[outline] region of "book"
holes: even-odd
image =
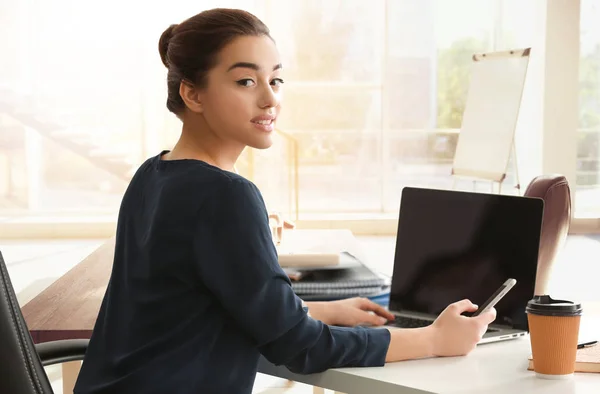
[[[308,273],[317,269],[336,269],[354,268],[362,264],[357,258],[348,252],[344,251],[337,253],[319,253],[307,252],[280,254],[278,256],[280,266],[286,271],[300,271],[304,273]]]
[[[357,293],[357,289],[362,289],[360,293],[371,292],[375,292],[379,289],[389,284],[389,279],[382,277],[360,262],[352,267],[337,269],[316,269],[302,272],[302,277],[298,280],[292,280],[292,287],[297,294],[321,294],[334,292],[339,294],[344,292],[348,294],[353,293]]]
[[[600,345],[595,345],[595,346],[579,349],[577,351],[575,368],[575,372],[600,373]],[[532,355],[530,355],[528,369],[533,371],[534,365]]]
[[[343,230],[287,230],[283,236],[280,243],[276,245],[279,263],[282,268],[294,268],[299,270],[303,269],[326,268],[326,267],[334,269],[345,267],[348,261],[348,257],[344,255],[344,251],[348,250],[356,245],[356,241],[351,232]]]
[[[290,252],[282,252],[278,253],[278,260],[281,267],[288,268],[292,267],[295,268],[304,268],[325,267],[338,266],[340,263],[340,253],[322,253],[306,251],[294,252],[288,251]]]
[[[383,286],[383,287],[348,289],[334,289],[320,293],[307,293],[299,295],[304,301],[331,301],[357,297],[365,297],[379,304],[386,306],[389,304],[389,298],[390,290],[389,286]]]

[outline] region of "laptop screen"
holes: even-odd
[[[402,194],[389,310],[396,312],[407,311],[438,315],[448,304],[466,298],[479,305],[483,304],[509,277],[517,280],[515,287],[496,305],[497,315],[496,323],[527,331],[526,305],[534,293],[543,208],[543,200],[535,198],[405,187]]]

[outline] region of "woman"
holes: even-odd
[[[449,306],[431,326],[418,329],[396,329],[330,326],[365,322],[382,324],[376,320],[393,317],[382,309],[376,311],[380,316],[359,313],[373,306],[358,299],[337,303],[308,304],[308,313],[278,263],[263,198],[253,183],[234,173],[234,164],[246,146],[259,149],[269,148],[281,103],[282,71],[279,54],[266,26],[253,15],[240,10],[214,9],[199,14],[167,29],[158,41],[161,58],[168,69],[168,107],[183,123],[181,136],[174,148],[147,160],[135,174],[122,200],[118,222],[113,272],[75,389],[76,393],[251,393],[260,355],[297,373],[311,373],[342,366],[381,366],[385,362],[433,356],[462,355],[472,350],[494,317],[494,311],[471,319],[460,314],[477,308],[467,300]]]

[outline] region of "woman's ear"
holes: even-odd
[[[200,96],[198,91],[194,85],[188,81],[182,80],[180,84],[179,93],[186,106],[193,112],[198,113],[203,113],[203,108],[202,104],[200,100]]]

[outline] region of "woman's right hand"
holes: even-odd
[[[475,317],[466,317],[461,314],[465,312],[473,312],[477,310],[477,306],[472,303],[468,300],[463,300],[450,305],[442,312],[431,326],[432,352],[434,356],[461,356],[470,353],[475,347],[485,333],[489,324],[493,322],[496,317],[496,310],[492,308],[491,310]]]
[[[431,325],[425,327],[413,329],[390,329],[390,342],[386,356],[386,362],[390,362],[436,356],[461,356],[470,353],[476,346],[486,331],[488,326],[496,318],[496,311],[493,309],[476,317],[467,317],[460,314],[477,311],[477,307],[468,300],[463,300],[448,306]]]

